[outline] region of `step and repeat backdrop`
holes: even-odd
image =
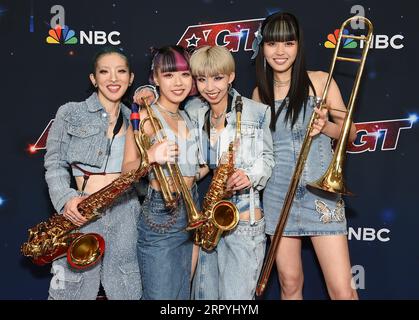
[[[47,134],[58,107],[69,101],[81,101],[87,97],[88,77],[93,54],[103,45],[119,46],[131,59],[136,77],[134,87],[147,82],[150,62],[150,48],[170,44],[197,47],[207,44],[225,46],[233,53],[237,64],[236,88],[245,96],[250,96],[255,84],[255,68],[251,58],[251,45],[261,21],[275,11],[290,11],[298,17],[304,29],[309,70],[328,70],[336,40],[336,30],[344,20],[356,14],[364,15],[374,23],[374,37],[366,65],[355,110],[357,139],[347,150],[346,185],[356,196],[346,197],[348,236],[354,281],[361,299],[419,299],[419,264],[418,165],[419,161],[418,134],[419,99],[417,84],[419,47],[418,36],[419,4],[407,0],[385,3],[381,1],[356,1],[248,0],[130,1],[126,0],[56,1],[15,0],[0,2],[0,86],[1,98],[0,135],[2,139],[0,162],[0,299],[46,299],[50,277],[50,266],[38,267],[20,254],[20,245],[27,240],[27,229],[48,218],[53,212],[44,177],[43,159]],[[305,277],[304,297],[310,299],[328,299],[321,271],[310,243],[306,241],[302,247]],[[354,77],[354,69],[346,66],[337,70],[335,77],[345,98],[349,97]],[[263,299],[279,299],[277,276],[274,271]],[[347,41],[341,52],[350,54],[363,47],[363,41]],[[208,185],[208,179],[200,184],[200,193],[204,194]],[[65,27],[58,29],[57,24]]]

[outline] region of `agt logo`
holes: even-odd
[[[84,44],[97,45],[103,45],[108,43],[112,45],[120,45],[121,41],[119,40],[120,32],[114,31],[108,33],[104,31],[80,31],[78,39],[75,32],[75,31],[69,28],[65,23],[65,10],[63,6],[59,5],[54,5],[51,9],[51,14],[53,14],[50,23],[50,29],[48,33],[48,37],[46,39],[46,43],[51,44],[69,44],[73,45],[79,43],[82,45]]]
[[[389,151],[396,150],[401,130],[411,129],[413,125],[418,119],[417,115],[411,115],[409,118],[401,119],[379,121],[369,122],[355,123],[357,134],[356,140],[348,147],[347,152],[350,153],[362,153],[367,151],[372,152],[377,151],[377,145],[380,151]]]
[[[349,153],[354,153],[373,152],[378,150],[385,151],[389,151],[396,150],[398,143],[401,130],[411,129],[413,125],[418,119],[418,115],[412,115],[408,118],[400,119],[379,121],[356,123],[355,124],[357,132],[357,138],[352,144],[348,146],[347,151]],[[35,154],[38,150],[42,150],[46,148],[46,143],[49,130],[54,120],[50,120],[50,121],[45,128],[37,140],[35,144],[30,145],[28,151]]]
[[[392,36],[384,35],[374,35],[371,42],[370,49],[387,49],[390,47],[397,50],[401,49],[405,46],[402,42],[405,36],[398,34]],[[327,41],[324,42],[324,47],[329,48],[335,48],[337,43],[337,39],[339,34],[339,29],[336,29],[335,31],[327,36]],[[347,38],[342,41],[343,45],[343,48],[348,49],[356,48],[359,46],[360,49],[363,49],[365,41],[361,40],[359,43],[353,39]],[[349,31],[345,28],[343,34],[348,35]]]
[[[181,37],[177,44],[186,47],[200,47],[205,45],[218,46],[225,46],[232,52],[236,52],[242,49],[248,51],[252,50],[252,43],[260,23],[265,19],[253,19],[249,20],[244,20],[229,22],[205,24],[189,26]]]

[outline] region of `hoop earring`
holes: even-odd
[[[232,83],[228,83],[228,90],[226,91],[230,92],[232,88]]]

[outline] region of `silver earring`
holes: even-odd
[[[266,59],[264,56],[263,63],[264,69],[266,72]]]

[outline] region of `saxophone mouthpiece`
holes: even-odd
[[[235,105],[236,111],[237,112],[242,112],[243,105],[242,98],[240,95],[236,97]]]

